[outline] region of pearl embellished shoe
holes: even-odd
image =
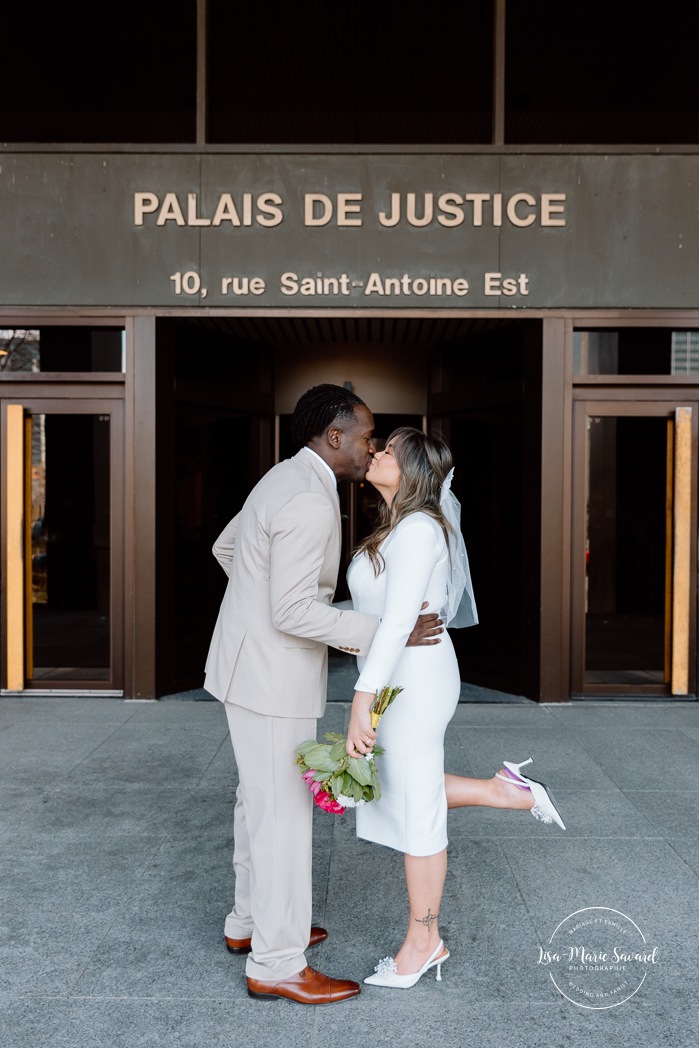
[[[534,800],[534,806],[530,810],[532,815],[545,823],[555,823],[565,830],[566,828],[550,789],[543,783],[524,776],[520,773],[520,768],[534,761],[531,757],[525,761],[517,764],[506,761],[502,761],[506,774],[496,773],[496,777],[520,789],[527,789],[532,793]]]
[[[424,973],[432,967],[437,966],[436,980],[441,982],[441,964],[451,956],[445,948],[441,939],[438,946],[419,971],[414,973],[403,975],[398,975],[396,963],[393,957],[387,957],[381,960],[375,968],[375,974],[364,979],[364,984],[394,988],[409,988],[416,984]]]

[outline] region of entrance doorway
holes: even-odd
[[[3,604],[4,630],[3,691],[120,691],[123,687],[123,527],[123,401],[112,400],[31,398],[2,404],[3,506],[5,600]]]
[[[572,691],[577,694],[682,696],[695,692],[696,466],[698,404],[687,401],[597,401],[576,402],[574,420],[572,680]]]
[[[537,697],[539,607],[542,327],[539,321],[379,318],[265,319],[229,318],[161,321],[157,325],[158,386],[163,391],[158,400],[158,694],[200,688],[207,648],[226,581],[211,554],[212,543],[260,476],[277,460],[292,454],[287,423],[298,397],[314,383],[346,383],[372,407],[380,440],[399,424],[410,424],[443,436],[452,448],[456,464],[454,489],[463,506],[462,520],[481,617],[479,626],[453,633],[463,681],[482,689]],[[341,485],[344,548],[346,556],[372,526],[376,507],[373,488]],[[343,567],[336,598],[346,597]]]

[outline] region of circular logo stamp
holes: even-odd
[[[538,964],[547,969],[552,982],[561,995],[579,1007],[598,1010],[616,1007],[628,1000],[639,990],[647,975],[658,962],[658,947],[651,946],[636,923],[620,911],[606,907],[589,907],[574,912],[563,920],[555,929],[546,948],[539,947]]]

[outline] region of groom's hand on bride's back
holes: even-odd
[[[406,646],[416,646],[431,645],[440,643],[440,635],[444,630],[444,625],[442,620],[437,613],[429,613],[425,615],[419,615],[415,625],[407,641]],[[426,607],[429,602],[424,602],[422,608]]]

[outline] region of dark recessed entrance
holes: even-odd
[[[157,657],[159,695],[201,687],[206,650],[226,581],[211,554],[211,546],[229,518],[237,512],[254,483],[276,460],[293,452],[288,442],[288,417],[298,396],[309,386],[323,381],[350,382],[375,413],[377,438],[384,439],[396,424],[423,425],[442,434],[452,447],[456,464],[454,488],[463,505],[462,524],[470,556],[482,624],[456,636],[463,681],[494,689],[535,696],[537,684],[540,499],[541,324],[536,321],[410,320],[404,318],[247,320],[161,320],[157,325],[158,415],[158,570]],[[349,483],[341,493],[346,555],[372,524],[374,492]],[[345,596],[341,577],[337,597]]]

